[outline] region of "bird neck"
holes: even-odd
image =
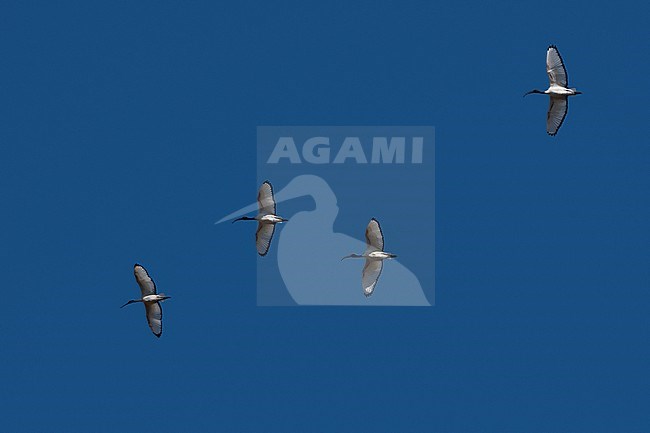
[[[537,89],[534,89],[524,94],[524,97],[530,94],[544,94],[546,93],[542,91]]]
[[[126,303],[119,308],[122,308],[130,304],[139,302],[143,302],[143,300],[141,299],[137,300],[131,300]]]
[[[237,221],[246,220],[255,220],[255,218],[253,217],[243,216],[245,217],[241,217],[234,220],[233,223]]]

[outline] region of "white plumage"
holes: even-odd
[[[161,294],[157,294],[156,284],[142,265],[134,264],[134,275],[141,291],[141,299],[131,300],[120,307],[121,308],[132,303],[142,302],[145,307],[147,322],[154,335],[159,338],[162,334],[162,307],[159,303],[171,297]]]
[[[362,287],[364,295],[369,298],[373,293],[383,268],[383,260],[398,257],[394,254],[388,253],[383,251],[384,247],[384,237],[379,222],[373,217],[369,223],[365,231],[366,243],[366,249],[362,255],[352,254],[342,258],[341,260],[348,258],[364,258],[365,262],[362,274]]]
[[[258,215],[254,217],[239,217],[232,222],[243,220],[256,220],[258,223],[256,234],[256,245],[257,251],[260,256],[265,256],[268,252],[275,229],[275,224],[288,221],[287,219],[275,215],[276,209],[276,203],[274,197],[272,185],[269,181],[264,181],[260,187],[257,198],[258,208]]]
[[[524,95],[533,94],[547,94],[550,98],[546,126],[547,133],[552,136],[556,135],[566,116],[568,109],[568,97],[583,93],[568,87],[568,75],[562,58],[556,46],[551,44],[547,49],[546,62],[546,68],[550,83],[549,87],[546,91],[542,91],[535,89],[528,92]]]

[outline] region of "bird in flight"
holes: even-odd
[[[562,58],[556,46],[551,44],[547,49],[546,62],[546,68],[550,83],[549,88],[545,91],[534,89],[523,95],[534,94],[547,94],[550,98],[549,108],[547,114],[546,130],[548,134],[552,136],[556,135],[566,116],[568,109],[568,97],[583,93],[568,87],[568,75]]]
[[[264,256],[268,253],[275,228],[275,224],[289,221],[276,215],[276,204],[271,183],[267,179],[260,187],[257,198],[258,206],[258,215],[251,217],[246,216],[235,219],[232,223],[242,220],[254,220],[258,222],[256,234],[256,243],[257,251],[260,256]]]
[[[141,299],[130,300],[119,308],[122,308],[129,304],[141,302],[144,303],[148,324],[154,335],[159,338],[162,334],[162,307],[159,303],[171,297],[161,294],[157,294],[156,285],[144,267],[138,264],[134,264],[134,274],[141,291]]]
[[[384,247],[384,237],[379,222],[373,217],[367,226],[365,234],[367,247],[363,254],[359,255],[355,254],[351,254],[342,258],[341,260],[348,258],[365,258],[365,264],[362,273],[362,286],[364,295],[368,297],[372,295],[377,283],[383,267],[383,260],[397,258],[395,254],[388,253],[383,251]]]

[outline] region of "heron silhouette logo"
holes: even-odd
[[[267,306],[298,305],[432,306],[435,293],[435,196],[434,128],[425,126],[340,127],[324,126],[258,126],[258,147],[257,164],[258,186],[268,179],[274,188],[278,214],[289,220],[281,226],[277,226],[267,256],[257,258],[257,304]],[[373,218],[381,223],[381,228],[376,227],[374,234],[384,238],[385,251],[392,253],[386,263],[365,268],[361,260],[340,260],[352,253],[362,254],[376,248],[366,249],[366,229]],[[220,219],[218,223],[232,220],[258,210],[258,203],[252,203]],[[362,272],[365,285],[369,272],[378,279],[370,292],[362,286]],[[251,257],[255,256],[255,247],[251,244]],[[332,143],[341,144],[336,150]]]

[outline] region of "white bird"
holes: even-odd
[[[278,191],[274,190],[274,198],[277,204],[307,196],[314,205],[308,209],[301,209],[288,217],[292,223],[274,236],[277,252],[277,270],[272,266],[263,269],[263,273],[279,271],[283,284],[266,286],[258,292],[258,305],[317,305],[398,306],[431,306],[422,287],[422,282],[411,269],[395,260],[391,267],[391,272],[382,276],[387,286],[400,288],[399,292],[388,290],[364,299],[355,291],[349,291],[348,283],[356,277],[352,267],[342,268],[337,256],[340,251],[362,250],[367,246],[356,238],[334,230],[339,212],[337,195],[327,181],[319,176],[302,174],[294,177]],[[259,204],[255,202],[222,217],[214,224],[220,224],[257,210]]]
[[[568,77],[564,63],[556,46],[551,44],[547,49],[546,62],[546,68],[550,83],[549,87],[546,91],[542,91],[535,89],[528,92],[523,96],[534,93],[539,94],[546,94],[550,96],[550,102],[547,117],[547,133],[552,136],[556,135],[566,116],[568,108],[568,97],[583,93],[568,87]]]
[[[289,221],[276,215],[276,203],[273,194],[273,189],[271,184],[267,179],[260,187],[257,198],[258,208],[258,215],[254,217],[241,217],[234,220],[233,223],[242,220],[255,220],[259,223],[256,233],[256,243],[257,251],[260,256],[264,256],[268,253],[275,228],[275,224]]]
[[[154,282],[147,272],[145,268],[138,264],[134,264],[134,272],[135,278],[141,290],[142,299],[130,300],[119,308],[122,308],[130,304],[140,302],[144,303],[148,323],[150,328],[156,337],[160,337],[162,333],[162,307],[159,303],[171,297],[161,294],[157,294],[156,286]]]
[[[382,271],[383,265],[383,260],[397,258],[395,254],[388,253],[383,251],[384,245],[384,240],[382,231],[378,221],[373,217],[367,226],[365,234],[367,247],[362,255],[352,254],[342,258],[341,260],[348,258],[364,258],[366,259],[362,274],[362,286],[364,295],[368,297],[372,295]]]

